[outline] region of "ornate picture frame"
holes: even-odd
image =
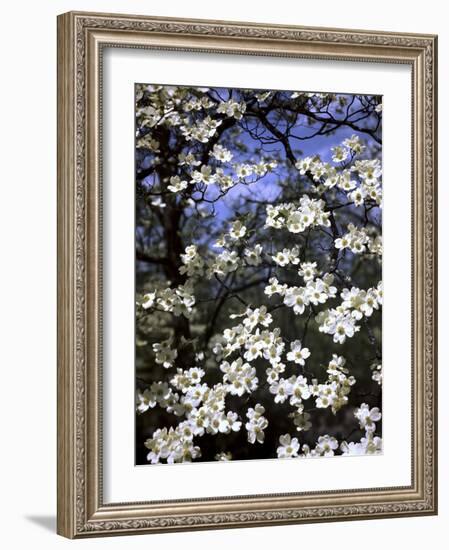
[[[58,527],[58,533],[69,538],[157,532],[273,525],[310,522],[429,515],[437,513],[437,126],[437,36],[427,35],[363,31],[105,14],[69,12],[58,17]],[[304,493],[265,494],[245,496],[151,501],[151,493],[146,502],[105,503],[103,498],[102,409],[102,329],[102,125],[101,112],[102,56],[104,47],[233,53],[245,56],[266,56],[402,64],[410,66],[412,71],[412,280],[412,444],[411,455],[412,483],[408,486],[353,490],[334,490]]]

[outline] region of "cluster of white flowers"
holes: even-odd
[[[362,403],[359,408],[355,410],[354,415],[359,422],[361,430],[365,428],[366,432],[373,432],[376,430],[376,426],[375,422],[379,421],[382,415],[378,407],[374,407],[370,409],[366,403]]]
[[[356,382],[355,376],[348,376],[348,371],[344,366],[346,362],[344,357],[333,354],[332,359],[329,363],[327,370],[328,376],[326,383],[318,385],[317,380],[312,380],[313,384],[311,387],[311,393],[316,399],[315,404],[317,408],[330,408],[334,414],[347,404],[349,395],[351,388]]]
[[[204,95],[200,97],[191,97],[186,101],[182,105],[183,110],[187,112],[192,111],[200,111],[203,109],[209,109],[214,106],[214,102],[206,96]]]
[[[382,190],[381,179],[382,173],[380,160],[376,159],[371,160],[366,159],[362,160],[357,160],[350,169],[353,174],[357,174],[360,182],[358,188],[352,192],[349,196],[356,206],[361,206],[368,198],[376,204],[381,207],[382,205]]]
[[[215,274],[220,275],[225,275],[229,273],[233,272],[237,270],[241,264],[241,259],[236,251],[223,250],[223,251],[215,256],[214,260],[211,261],[208,266],[207,277],[210,278],[214,276]]]
[[[303,195],[299,201],[299,205],[292,203],[283,203],[275,206],[271,205],[267,206],[266,211],[267,215],[265,223],[265,227],[269,227],[277,229],[285,228],[292,233],[300,233],[311,227],[322,226],[326,227],[330,226],[329,215],[331,213],[324,211],[325,203],[322,199],[312,199],[307,195]]]
[[[192,121],[180,127],[182,133],[186,141],[195,140],[206,144],[215,134],[218,127],[222,124],[222,120],[214,119],[208,115],[201,120],[199,120],[194,123]]]
[[[279,441],[280,445],[277,449],[277,454],[278,458],[308,458],[327,457],[334,456],[336,450],[340,448],[342,455],[356,455],[379,454],[382,452],[382,441],[380,437],[374,436],[368,434],[361,438],[360,442],[352,442],[348,443],[344,440],[339,446],[338,441],[335,437],[327,435],[320,436],[315,446],[312,450],[308,445],[304,444],[301,448],[302,454],[300,451],[300,446],[297,438],[291,438],[290,434],[280,435]]]
[[[170,384],[183,393],[185,393],[193,386],[195,386],[200,383],[205,373],[203,369],[196,367],[192,367],[191,369],[185,370],[178,368],[177,370],[177,374],[170,380]]]
[[[247,182],[246,178],[253,175],[259,178],[264,176],[267,172],[271,172],[277,165],[276,161],[261,161],[255,164],[242,163],[232,164],[233,173],[229,168],[226,172],[222,167],[216,167],[214,172],[212,167],[206,164],[200,165],[193,154],[183,155],[181,164],[189,166],[193,168],[190,174],[190,181],[183,180],[178,176],[174,176],[170,178],[170,185],[166,188],[174,193],[184,191],[188,186],[188,184],[209,186],[215,184],[219,186],[222,191],[227,191],[239,182]],[[230,162],[232,158],[232,153],[223,146],[216,144],[210,154],[214,158],[222,163]]]
[[[356,154],[360,154],[364,151],[366,147],[363,143],[362,141],[357,135],[353,134],[350,138],[346,138],[343,142],[343,145],[349,149],[352,153]]]
[[[142,345],[150,343],[158,372],[170,368],[163,381],[150,382],[145,390],[139,389],[136,394],[136,408],[139,415],[158,406],[179,419],[176,427],[156,429],[146,443],[149,462],[189,462],[202,456],[197,439],[204,436],[240,432],[244,423],[249,444],[264,443],[268,420],[262,403],[267,397],[287,410],[296,437],[289,433],[280,435],[276,453],[279,458],[309,458],[321,456],[379,454],[382,450],[382,439],[376,436],[376,424],[382,417],[380,410],[365,403],[354,409],[354,416],[365,436],[355,442],[339,441],[321,430],[312,437],[313,446],[301,445],[303,434],[314,426],[312,410],[327,409],[335,415],[346,405],[356,380],[345,367],[346,359],[334,353],[326,367],[317,364],[321,356],[303,345],[309,321],[315,318],[319,331],[332,336],[334,343],[341,344],[354,336],[382,304],[382,283],[366,290],[353,286],[350,277],[345,278],[346,264],[357,261],[344,250],[361,255],[360,264],[368,261],[381,262],[382,238],[377,227],[377,213],[368,215],[371,209],[382,205],[382,169],[380,160],[355,158],[366,150],[364,142],[355,134],[332,147],[326,163],[319,155],[307,156],[296,163],[297,175],[288,173],[288,181],[296,179],[300,190],[290,189],[281,200],[263,196],[246,215],[240,205],[232,217],[199,202],[216,203],[234,186],[240,186],[228,195],[244,202],[246,191],[268,173],[275,171],[278,162],[245,149],[229,147],[228,137],[218,139],[226,117],[240,121],[248,109],[245,101],[213,99],[214,95],[195,94],[178,87],[144,86],[137,91],[139,98],[151,94],[155,104],[138,109],[137,146],[150,152],[144,163],[162,164],[160,135],[152,129],[162,124],[180,133],[180,148],[174,148],[178,166],[171,177],[155,177],[149,202],[155,209],[183,207],[187,218],[193,212],[207,219],[210,233],[204,240],[197,232],[180,256],[179,273],[184,284],[157,281],[137,304],[145,337],[154,318],[162,320],[160,337],[147,339]],[[240,320],[208,338],[204,353],[198,345],[201,341],[203,303],[211,301],[196,288],[200,307],[196,316],[195,288],[206,278],[222,284],[216,299],[237,298],[244,308],[227,310],[227,318]],[[275,322],[280,308],[290,308],[295,315],[308,315],[307,320],[288,317],[302,328],[284,340]],[[326,105],[336,97],[331,94],[293,92],[287,101],[293,105],[296,99],[308,106]],[[189,341],[170,330],[171,316],[191,318]],[[382,385],[382,365],[377,362],[370,366],[372,381]],[[234,457],[220,446],[214,451],[216,461],[228,461]],[[341,207],[347,207],[352,219],[366,218],[364,226],[348,223]],[[285,248],[280,249],[275,229],[287,231]],[[270,309],[258,302],[260,290],[275,303]],[[228,411],[230,405],[239,401],[257,405]],[[254,93],[258,102],[265,102],[274,92]],[[253,279],[259,287],[240,296],[236,288],[250,289]],[[219,212],[223,230],[208,221]],[[266,205],[263,228],[258,225],[262,205]],[[207,382],[212,371],[221,378],[214,384]],[[336,277],[350,286],[337,291]],[[183,354],[184,345],[192,346],[193,354]],[[325,235],[332,239],[334,249],[330,249]],[[209,251],[209,237],[217,250]],[[278,182],[284,171],[272,177]],[[338,297],[342,300],[320,306]],[[317,255],[309,254],[316,244]],[[256,279],[254,274],[261,272],[262,279]],[[150,178],[143,183],[150,187]]]
[[[347,228],[347,232],[341,237],[335,240],[335,248],[340,249],[350,249],[354,254],[358,254],[362,253],[366,251],[366,245],[371,241],[367,233],[367,230],[361,227],[359,228],[354,225],[355,224],[350,223]]]
[[[374,436],[371,434],[367,434],[366,436],[361,438],[360,442],[348,442],[344,441],[340,444],[340,448],[344,456],[353,455],[365,455],[382,454],[382,440],[379,436]]]
[[[276,328],[272,331],[261,329],[257,326],[268,327],[272,322],[272,317],[265,306],[253,310],[249,307],[243,314],[245,318],[242,323],[228,329],[225,329],[222,336],[222,341],[215,344],[213,350],[217,358],[226,358],[236,351],[240,351],[246,361],[250,362],[260,357],[262,357],[270,363],[272,367],[278,367],[285,345],[280,336],[280,329]],[[243,316],[241,315],[232,315],[233,318]]]
[[[309,422],[310,417],[303,414],[303,401],[308,399],[313,396],[315,399],[315,404],[316,408],[330,408],[334,414],[348,402],[348,396],[352,386],[356,381],[353,376],[347,376],[348,372],[344,367],[345,359],[334,354],[327,368],[328,378],[325,383],[319,384],[317,380],[313,379],[311,384],[308,383],[307,378],[301,375],[298,376],[294,375],[287,379],[279,378],[273,379],[269,389],[274,396],[275,403],[283,403],[288,400],[290,404],[298,409],[293,415],[298,431],[306,429]],[[304,358],[309,356],[311,352],[306,348],[300,348],[300,344],[294,343],[295,347],[300,349],[298,354],[302,354],[299,361],[304,364]]]
[[[355,161],[353,171],[357,172],[360,178],[368,185],[373,185],[378,183],[382,175],[381,162],[377,159],[364,159]]]
[[[243,362],[242,358],[239,358],[230,363],[225,360],[220,366],[220,370],[224,373],[223,380],[227,385],[227,391],[232,395],[242,396],[245,392],[249,394],[258,388],[258,379],[256,375],[256,369],[249,364]]]
[[[325,274],[322,278],[318,278],[314,281],[308,281],[305,287],[289,287],[283,292],[284,300],[283,298],[284,304],[293,309],[294,313],[298,315],[304,313],[305,307],[311,304],[315,305],[322,304],[331,298],[335,297],[337,291],[336,287],[332,286],[334,278],[332,274]]]
[[[321,311],[315,318],[321,332],[332,335],[334,342],[342,344],[360,330],[360,326],[355,323],[364,317],[370,317],[375,309],[379,309],[383,301],[382,281],[381,280],[375,288],[370,288],[365,291],[352,286],[351,290],[345,288],[341,294],[343,300],[341,304],[335,308]]]
[[[231,411],[225,412],[225,400],[228,390],[226,384],[218,383],[211,388],[206,384],[196,384],[191,386],[180,400],[186,411],[187,418],[191,423],[195,436],[201,436],[206,433],[214,435],[218,433],[228,434],[240,430],[241,426],[237,413]]]
[[[194,445],[192,441],[193,436],[193,432],[191,432],[189,424],[184,422],[179,424],[176,428],[170,427],[167,431],[167,428],[157,429],[154,433],[152,438],[146,440],[145,445],[150,451],[147,456],[147,460],[153,465],[164,459],[169,464],[181,462],[191,462],[192,460],[201,456],[201,451],[200,447]]]
[[[210,152],[210,156],[214,157],[217,160],[221,162],[229,162],[231,161],[233,157],[233,153],[232,152],[221,145],[217,144],[215,144],[212,151]]]
[[[342,291],[340,295],[343,300],[341,304],[342,309],[346,311],[351,310],[351,314],[356,320],[360,320],[363,316],[370,317],[375,310],[379,309],[382,302],[381,295],[379,301],[379,292],[382,287],[382,283],[379,281],[377,288],[370,288],[367,290],[360,289],[356,287],[352,287],[350,290],[346,288]]]
[[[373,238],[371,238],[368,244],[369,250],[372,254],[375,254],[379,256],[382,256],[383,252],[383,240],[381,235],[378,235]]]
[[[232,100],[228,100],[219,104],[217,108],[217,112],[225,114],[229,117],[232,117],[238,120],[240,120],[246,111],[246,102],[237,102]]]
[[[204,274],[205,263],[198,251],[198,247],[195,245],[190,245],[185,248],[185,252],[181,256],[181,260],[184,265],[179,268],[179,272],[182,274],[187,274],[187,276],[192,277],[196,276],[200,277]]]
[[[382,200],[381,177],[382,173],[380,160],[375,159],[371,160],[365,159],[355,161],[349,168],[341,167],[341,163],[364,151],[365,146],[358,136],[354,135],[343,141],[342,145],[332,146],[332,162],[339,163],[340,167],[322,161],[318,155],[305,157],[295,164],[301,175],[309,175],[318,186],[315,190],[319,190],[320,184],[324,190],[337,187],[348,194],[348,198],[357,206],[363,205],[368,198],[381,207]]]
[[[188,186],[188,182],[184,180],[183,180],[178,176],[172,176],[170,179],[170,185],[167,186],[167,189],[171,191],[173,193],[177,193],[187,188]]]
[[[204,374],[202,369],[194,367],[187,370],[178,369],[177,373],[170,382],[183,393],[181,398],[164,382],[153,383],[151,387],[142,393],[138,391],[137,400],[137,407],[139,412],[143,412],[157,404],[178,416],[185,415],[186,419],[175,428],[156,430],[152,438],[148,439],[145,444],[150,451],[147,458],[153,464],[165,459],[167,463],[180,462],[188,462],[200,456],[200,448],[193,444],[193,438],[202,436],[206,434],[226,434],[239,431],[242,425],[238,418],[238,414],[232,411],[225,412],[225,396],[229,390],[227,386],[220,383],[210,387],[206,384],[201,384],[200,381]]]
[[[275,329],[275,331],[271,332],[267,330],[260,331],[260,329],[256,329],[255,333],[248,336],[244,346],[245,350],[244,357],[247,361],[252,361],[260,357],[262,357],[268,361],[275,368],[281,360],[281,356],[283,352],[285,345],[280,336],[279,335],[279,329]]]
[[[373,380],[379,384],[377,385],[382,385],[383,378],[382,365],[380,364],[376,364],[371,366],[372,374],[372,380]]]
[[[159,124],[163,114],[153,106],[150,105],[145,107],[138,109],[136,113],[136,117],[139,122],[140,127],[145,129],[149,128],[153,128]],[[145,146],[145,142],[139,141],[137,143],[138,146]],[[147,133],[146,136],[150,136]]]
[[[200,168],[192,171],[190,183],[195,184],[205,184],[206,186],[212,184],[216,181],[216,175],[212,173],[212,168],[207,165],[202,165]]]
[[[288,287],[288,285],[284,284],[280,284],[277,278],[275,277],[271,277],[268,281],[269,285],[265,286],[264,293],[268,296],[272,296],[277,294],[282,295],[284,295]]]
[[[263,443],[265,438],[264,430],[268,427],[268,421],[264,415],[265,409],[262,405],[256,404],[254,408],[249,408],[246,414],[248,420],[245,425],[246,431],[247,429],[248,442],[252,444],[259,443]]]
[[[147,149],[153,153],[160,153],[160,148],[159,150],[160,145],[159,141],[158,141],[152,137],[151,133],[148,133],[143,136],[139,137],[137,141],[137,147]]]
[[[370,408],[366,403],[362,403],[353,413],[359,422],[360,428],[365,430],[365,436],[361,438],[359,442],[349,442],[343,441],[340,446],[343,455],[356,455],[377,454],[381,454],[382,450],[382,439],[379,437],[374,435],[376,428],[375,422],[379,421],[382,415],[378,407]]]
[[[305,262],[300,264],[299,274],[306,281],[306,286],[300,287],[295,286],[289,287],[285,284],[280,284],[277,278],[273,277],[268,280],[269,284],[265,287],[264,292],[267,296],[280,295],[283,299],[283,303],[287,306],[293,308],[294,313],[298,315],[304,313],[306,307],[311,304],[315,306],[322,304],[335,297],[338,289],[333,285],[334,279],[334,275],[329,273],[324,273],[321,277],[317,277],[316,262]],[[278,265],[291,263],[295,264],[299,263],[298,254],[297,249],[285,249],[272,258]]]
[[[333,175],[337,175],[337,171],[333,166],[328,163],[322,162],[319,155],[314,155],[303,158],[296,162],[295,167],[300,171],[298,172],[302,175],[310,174],[314,182],[319,182],[321,178],[329,179]],[[337,181],[331,185],[329,183],[328,187],[332,187],[338,183],[338,178]]]
[[[347,159],[349,155],[349,151],[347,148],[340,146],[335,146],[331,148],[333,154],[332,159],[332,161],[337,163],[342,162],[343,162]]]
[[[323,435],[318,438],[315,448],[311,449],[308,445],[304,444],[302,447],[303,454],[299,456],[307,458],[326,457],[334,456],[334,452],[338,447],[338,442],[336,438],[332,436],[327,435]]]
[[[211,415],[211,417],[206,428],[207,433],[215,435],[219,433],[228,434],[232,432],[236,432],[240,430],[242,422],[238,420],[238,414],[232,411],[224,412],[220,411]]]
[[[202,97],[191,97],[186,101],[184,102],[182,107],[185,112],[195,111],[199,111],[205,109],[209,109],[214,106],[214,102],[207,97],[208,96],[203,95]]]
[[[172,338],[170,338],[161,342],[154,343],[152,347],[155,354],[155,360],[157,364],[161,364],[165,368],[171,368],[178,355],[178,352],[176,348],[171,348],[172,342],[173,344]]]
[[[237,182],[230,174],[225,173],[222,168],[217,168],[214,179],[215,183],[219,186],[222,192],[226,191],[233,187]]]
[[[325,310],[319,313],[315,318],[316,321],[319,326],[319,331],[333,336],[333,342],[343,344],[346,340],[346,338],[350,338],[354,336],[354,334],[360,330],[360,326],[356,325],[356,320],[349,311],[345,311],[342,306],[336,307],[338,308]]]
[[[137,411],[141,414],[145,412],[150,408],[153,408],[157,405],[178,416],[184,415],[184,407],[179,402],[179,395],[171,389],[167,383],[158,381],[160,382],[153,382],[150,387],[145,389],[142,393],[139,389],[136,393],[136,405]]]
[[[251,266],[259,266],[262,262],[262,258],[263,248],[261,244],[257,244],[250,248],[245,248],[243,253],[246,263]]]
[[[312,449],[305,443],[301,448],[301,454],[299,442],[297,438],[291,438],[290,434],[281,435],[279,439],[280,446],[276,449],[278,458],[307,458],[328,457],[333,456],[339,447],[343,456],[354,455],[382,454],[382,439],[377,436],[373,436],[372,433],[368,433],[358,442],[349,442],[344,441],[339,445],[337,440],[334,436],[324,435],[319,437],[316,444]]]
[[[184,284],[174,288],[168,287],[164,289],[158,289],[144,295],[141,304],[143,309],[149,309],[153,307],[158,307],[161,311],[169,312],[176,316],[181,316],[190,317],[193,311],[193,307],[195,304],[195,298],[192,287],[188,284]]]
[[[365,150],[365,146],[357,135],[353,134],[351,137],[344,140],[342,145],[333,147],[331,149],[333,153],[332,160],[333,162],[338,163],[344,162],[351,155],[360,154]]]
[[[261,161],[255,164],[243,163],[237,163],[233,164],[233,168],[235,172],[236,177],[241,181],[245,182],[247,178],[253,175],[260,178],[267,174],[268,172],[272,172],[277,166],[277,162],[273,160],[269,161]]]
[[[251,331],[259,324],[267,328],[273,321],[271,314],[267,312],[266,306],[262,306],[259,308],[252,309],[248,307],[244,314],[246,318],[243,320],[243,324],[248,331]]]
[[[186,153],[181,152],[178,156],[178,165],[180,166],[184,166],[195,167],[201,164],[202,163],[198,160],[197,160],[194,154],[190,152],[186,154]]]
[[[291,406],[297,407],[299,412],[303,413],[303,400],[307,400],[311,395],[310,386],[307,381],[307,378],[301,375],[297,376],[293,375],[287,379],[281,378],[271,384],[269,390],[274,396],[274,403],[283,403],[288,400]]]
[[[300,261],[299,256],[300,251],[298,247],[294,247],[290,249],[286,248],[285,247],[282,251],[278,251],[275,255],[272,256],[272,260],[279,266],[284,267],[290,264],[294,265],[298,265]]]

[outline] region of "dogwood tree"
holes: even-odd
[[[147,463],[264,458],[301,458],[381,452],[381,365],[382,249],[381,98],[377,96],[145,85],[136,85],[136,434],[137,462]]]

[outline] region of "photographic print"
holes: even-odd
[[[135,464],[153,464],[260,459],[287,459],[382,454],[382,96],[342,93],[174,86],[140,83],[135,85],[135,288],[135,377],[136,393]]]

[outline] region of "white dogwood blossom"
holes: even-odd
[[[157,402],[153,393],[149,389],[145,389],[143,392],[139,391],[136,392],[136,407],[137,411],[141,414],[145,412],[150,408],[154,408],[156,406]]]
[[[261,404],[256,404],[254,408],[248,408],[246,415],[248,419],[245,425],[247,432],[248,442],[252,444],[259,443],[263,443],[265,439],[265,435],[264,431],[268,426],[268,421],[264,415],[265,413],[265,409]]]
[[[290,434],[280,435],[279,440],[280,445],[277,449],[277,454],[278,458],[293,458],[298,456],[299,447],[299,443],[297,438],[291,438]]]
[[[324,211],[325,204],[323,200],[319,199],[311,199],[308,195],[304,195],[300,198],[298,206],[293,203],[284,203],[277,206],[268,205],[266,210],[267,216],[264,226],[278,229],[286,228],[290,233],[302,233],[309,227],[323,226],[327,228],[330,224],[329,217],[329,212]]]
[[[360,424],[360,428],[364,429],[368,432],[373,432],[376,430],[376,426],[375,422],[379,421],[382,415],[378,407],[374,407],[370,409],[366,403],[362,403],[359,408],[355,410],[354,414]]]
[[[270,297],[276,294],[278,294],[283,295],[287,289],[287,285],[281,285],[276,277],[271,277],[268,282],[270,284],[265,287],[264,292],[266,295]]]
[[[241,119],[246,110],[246,104],[233,101],[234,100],[229,100],[220,103],[217,109],[217,112],[226,114],[229,117],[233,117],[239,120]]]
[[[243,237],[244,237],[247,232],[247,228],[246,227],[241,221],[238,220],[233,223],[229,232],[230,237],[233,239],[237,240]]]
[[[229,162],[232,160],[233,156],[232,152],[224,147],[218,144],[215,144],[213,149],[210,154],[212,156],[217,160],[221,161],[222,162]]]
[[[178,176],[172,176],[170,179],[170,185],[167,186],[168,190],[169,190],[173,193],[177,193],[187,188],[188,186],[188,182],[184,180],[183,180]]]
[[[335,451],[338,447],[338,442],[336,438],[328,435],[324,435],[319,437],[315,448],[315,452],[322,456],[333,456]]]
[[[190,462],[201,455],[200,447],[193,445],[191,438],[183,434],[183,425],[181,422],[176,429],[170,427],[169,429],[165,428],[156,430],[152,437],[145,442],[145,446],[150,450],[147,457],[148,462],[155,464],[165,459],[168,464],[179,462]]]
[[[310,352],[308,348],[302,346],[300,340],[296,340],[291,343],[290,348],[291,346],[291,351],[287,353],[287,360],[298,364],[304,366],[305,360],[310,356]]]
[[[200,169],[194,170],[191,174],[191,179],[190,183],[197,184],[202,184],[209,185],[214,183],[216,178],[214,174],[212,174],[212,168],[206,165],[202,165]]]
[[[303,278],[306,283],[313,280],[317,273],[317,263],[315,262],[301,262],[300,267],[298,274]]]
[[[262,256],[263,249],[262,245],[258,244],[251,248],[246,248],[244,251],[244,258],[248,265],[254,266],[258,266],[262,263],[262,259],[261,254]]]
[[[172,349],[171,346],[173,342],[169,339],[158,343],[154,343],[152,347],[155,354],[155,359],[156,363],[161,364],[164,368],[168,368],[172,367],[174,362],[178,355],[177,349]]]

